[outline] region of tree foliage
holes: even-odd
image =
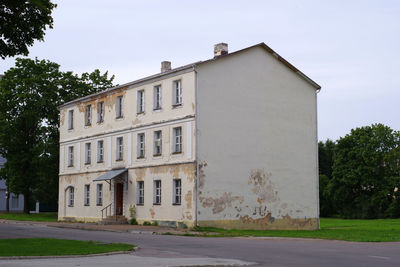
[[[343,217],[352,218],[371,218],[394,217],[400,216],[400,143],[400,133],[388,127],[381,124],[373,124],[375,125],[358,128],[351,130],[351,133],[338,140],[335,150],[332,177],[329,182],[326,189],[337,213]]]
[[[328,185],[332,177],[332,173],[334,156],[334,151],[336,143],[329,139],[325,142],[320,141],[318,144],[319,171],[319,183],[320,215],[324,217],[328,216],[334,213],[333,204],[329,196]]]
[[[52,11],[57,5],[48,0],[2,0],[0,3],[0,57],[4,59],[8,56],[14,56],[19,54],[26,55],[28,54],[28,46],[32,46],[35,40],[42,41],[45,34],[46,25],[51,28],[53,27],[53,18],[51,17]]]
[[[58,106],[73,99],[97,92],[104,89],[111,87],[114,76],[108,79],[108,73],[101,74],[99,70],[79,76],[72,73],[60,71],[58,64],[49,61],[34,59],[16,59],[16,66],[7,71],[0,81],[0,152],[7,159],[6,166],[2,171],[2,177],[7,178],[7,186],[11,192],[25,194],[25,209],[29,209],[29,201],[32,196],[39,201],[56,201],[58,192],[59,134],[58,130],[59,116]]]

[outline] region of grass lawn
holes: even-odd
[[[228,230],[216,228],[198,228],[197,231],[204,232],[205,236],[227,237],[228,236],[247,236],[270,237],[284,237],[307,238],[313,238],[339,240],[365,242],[387,242],[400,241],[400,219],[387,219],[365,220],[335,219],[337,218],[321,218],[321,230]]]
[[[21,221],[43,221],[56,222],[57,220],[57,214],[56,212],[53,212],[49,213],[30,214],[20,213],[0,213],[0,219],[14,220]]]
[[[23,238],[21,239],[0,239],[0,256],[43,256],[66,255],[84,255],[120,251],[129,251],[133,249],[134,245],[113,243],[111,244],[107,243],[107,244],[99,242],[87,241],[66,240],[62,239],[32,238]]]

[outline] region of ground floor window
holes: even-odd
[[[160,205],[161,203],[161,180],[155,180],[154,183],[154,191],[153,204],[156,205]]]
[[[181,203],[181,179],[174,179],[173,182],[173,204],[176,205],[180,205]]]
[[[74,188],[72,187],[70,187],[68,191],[68,206],[73,207],[74,205]]]
[[[102,198],[103,200],[103,185],[101,184],[97,184],[97,197],[96,203],[99,207],[100,206],[103,204]]]
[[[85,185],[84,190],[84,204],[85,206],[89,206],[90,204],[90,185]]]
[[[138,181],[137,184],[137,205],[143,205],[144,203],[144,181]]]

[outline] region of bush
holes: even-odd
[[[153,226],[158,226],[158,222],[156,221],[154,221],[150,224]]]
[[[130,224],[133,225],[138,225],[138,223],[136,219],[134,218],[130,220]]]
[[[150,222],[146,221],[144,223],[143,221],[143,226],[148,226],[152,225]]]

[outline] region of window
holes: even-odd
[[[11,208],[16,209],[20,208],[19,207],[19,199],[18,195],[16,196],[17,195],[13,195],[11,198]]]
[[[91,162],[91,143],[85,143],[85,164],[90,164]]]
[[[119,160],[123,160],[123,137],[118,137],[116,140],[116,158],[117,162]]]
[[[145,112],[145,101],[144,90],[141,90],[137,92],[137,113],[140,114]]]
[[[74,160],[74,148],[73,146],[69,146],[68,149],[68,167],[69,167],[73,166]]]
[[[154,94],[153,109],[156,110],[161,109],[161,99],[162,95],[161,94],[161,90],[162,90],[160,85],[154,87]]]
[[[85,185],[84,188],[84,204],[85,206],[89,206],[90,204],[90,185]]]
[[[162,153],[162,132],[160,131],[155,131],[154,134],[154,148],[153,155],[156,156],[160,156]]]
[[[68,206],[73,207],[74,205],[74,188],[72,187],[69,188],[68,197]]]
[[[104,120],[104,101],[102,101],[98,103],[97,112],[97,121],[98,123],[102,123]]]
[[[69,115],[68,118],[68,130],[72,130],[73,128],[73,118],[74,112],[73,110],[69,110],[68,115]]]
[[[154,183],[154,191],[153,204],[156,205],[160,205],[161,203],[161,180],[155,180]]]
[[[99,207],[100,206],[102,205],[103,189],[103,185],[101,184],[97,184],[97,192],[96,203]]]
[[[116,108],[116,118],[122,118],[123,116],[123,96],[121,95],[117,97]]]
[[[173,204],[176,205],[180,205],[181,203],[181,179],[174,179],[173,182]]]
[[[173,153],[181,153],[182,151],[182,128],[180,127],[175,127],[177,128],[173,128]]]
[[[97,162],[103,162],[104,158],[104,144],[103,140],[99,140],[97,143]]]
[[[178,80],[173,82],[173,106],[178,106],[182,105],[182,93],[181,80]]]
[[[85,126],[90,126],[91,124],[91,105],[87,105],[85,108]]]
[[[144,158],[145,156],[145,134],[143,133],[141,133],[137,135],[137,158]]]
[[[137,184],[137,205],[143,205],[144,203],[144,181],[138,181]]]

